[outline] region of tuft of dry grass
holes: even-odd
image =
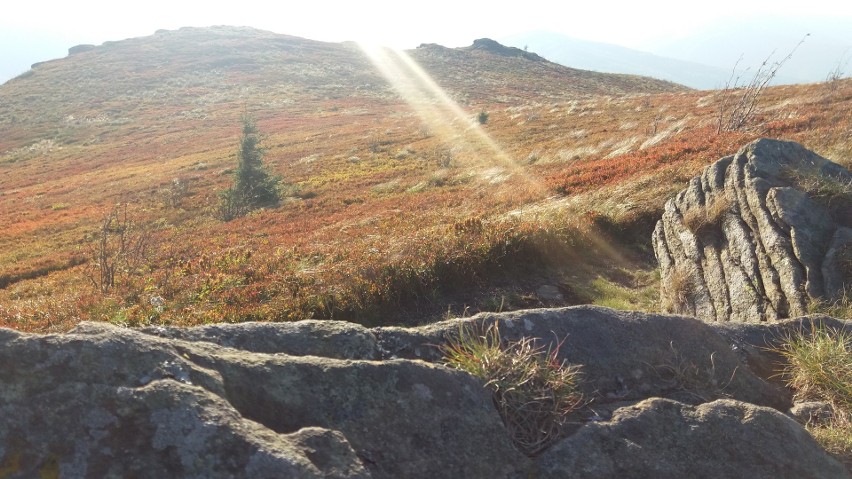
[[[692,360],[678,350],[672,341],[667,352],[662,353],[658,364],[648,364],[651,368],[664,383],[668,390],[701,402],[708,402],[718,398],[729,397],[724,391],[736,376],[738,368],[734,368],[730,376],[726,378],[721,376],[716,366],[715,353],[710,354],[706,363]]]
[[[716,194],[704,206],[687,210],[683,215],[683,221],[685,225],[691,232],[697,236],[704,236],[721,228],[725,213],[729,212],[731,208],[731,202],[725,194]]]
[[[815,201],[825,206],[830,210],[848,208],[852,205],[852,179],[846,179],[811,171],[802,171],[790,168],[786,168],[782,174],[792,183],[797,186]]]
[[[845,226],[852,226],[852,179],[847,176],[825,174],[816,170],[786,168],[781,171],[783,177],[793,185],[805,193],[813,200],[827,209],[835,221]],[[844,251],[840,259],[840,265],[841,271],[846,271],[847,277],[852,277],[852,254]]]
[[[661,301],[663,310],[670,313],[682,313],[687,311],[692,301],[693,296],[695,292],[695,285],[693,279],[694,272],[691,267],[683,263],[679,263],[674,266],[673,270],[669,276],[669,280],[665,290],[667,294],[665,294]]]
[[[498,323],[494,323],[482,330],[461,329],[457,337],[441,347],[445,363],[449,366],[469,373],[484,380],[486,387],[492,391],[495,405],[517,448],[531,457],[540,453],[560,437],[560,433],[570,414],[585,402],[577,386],[580,374],[580,366],[567,365],[557,359],[561,342],[555,347],[545,349],[535,338],[525,338],[515,341],[505,341],[501,338]]]

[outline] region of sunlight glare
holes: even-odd
[[[443,142],[459,147],[470,156],[472,165],[489,167],[498,166],[505,169],[512,175],[517,175],[532,186],[534,192],[544,193],[545,189],[539,182],[532,180],[509,154],[502,148],[493,139],[471,115],[463,109],[433,80],[429,74],[404,51],[371,45],[359,42],[359,46],[367,57],[401,97],[415,112],[431,132],[437,135]]]
[[[549,197],[547,188],[539,181],[527,174],[523,169],[482,127],[471,115],[463,109],[433,80],[429,74],[404,51],[362,43],[359,43],[359,47],[399,95],[414,111],[425,125],[445,143],[458,146],[473,158],[468,165],[490,168],[499,167],[520,178],[531,191],[541,195],[543,205],[554,206],[560,202]],[[594,226],[590,225],[590,239],[598,250],[603,252],[614,264],[625,264],[625,259]]]

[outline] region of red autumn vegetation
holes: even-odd
[[[63,331],[83,320],[102,320],[131,325],[156,324],[191,325],[227,321],[333,318],[372,324],[408,323],[431,320],[444,314],[597,301],[593,285],[606,263],[631,272],[651,268],[640,239],[618,237],[630,223],[658,214],[667,196],[705,166],[759,135],[795,140],[837,162],[852,159],[852,80],[830,89],[821,84],[768,88],[749,130],[715,135],[716,92],[690,91],[652,80],[581,72],[547,64],[531,71],[524,60],[432,47],[410,54],[469,116],[469,122],[446,117],[451,136],[430,127],[353,46],[321,43],[259,32],[189,30],[111,44],[39,66],[33,74],[0,85],[0,326],[26,331]],[[225,223],[215,219],[216,194],[231,184],[242,112],[256,115],[266,151],[263,162],[286,183],[282,205]],[[99,293],[86,276],[95,235],[103,217],[118,202],[129,204],[128,213],[150,239],[144,261],[120,275],[111,291]],[[661,188],[645,191],[627,215],[616,214],[600,201],[650,181]],[[498,161],[470,139],[479,111],[489,112],[488,124],[480,126],[512,163]],[[555,284],[564,293],[562,302],[536,293],[541,284]],[[634,286],[620,270],[611,277],[628,289]],[[221,48],[201,51],[199,37]],[[175,202],[174,179],[184,186]],[[240,57],[223,53],[239,47]]]

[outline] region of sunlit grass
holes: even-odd
[[[590,283],[591,294],[591,304],[622,310],[659,311],[659,272],[655,269],[652,273],[639,271],[627,273],[634,277],[631,285],[622,285],[600,276]]]
[[[808,305],[808,312],[811,314],[824,314],[836,318],[852,320],[852,287],[847,287],[839,298],[832,300],[821,299],[811,300]]]
[[[545,449],[559,438],[562,428],[571,413],[583,404],[584,400],[578,386],[581,368],[575,365],[568,365],[558,360],[559,350],[563,344],[547,348],[540,344],[540,340],[526,337],[516,341],[504,341],[501,337],[498,323],[493,323],[479,331],[462,328],[457,336],[441,347],[445,363],[449,366],[469,373],[485,381],[485,387],[492,391],[494,402],[513,441],[520,450],[528,455],[533,456]]]
[[[520,176],[534,188],[545,194],[545,188],[540,182],[528,176],[519,163],[487,133],[484,126],[487,121],[473,121],[474,113],[463,110],[412,57],[403,51],[367,45],[360,45],[361,49],[377,69],[415,112],[427,128],[435,133],[446,143],[454,145],[470,157],[471,165],[498,165],[508,169],[511,174]]]
[[[845,331],[814,324],[808,332],[801,331],[792,333],[785,340],[779,351],[785,359],[787,363],[783,373],[788,385],[796,391],[797,398],[804,400],[816,400],[828,402],[842,415],[852,411],[852,335]]]
[[[847,466],[852,465],[852,423],[847,422],[834,422],[822,425],[814,426],[809,426],[807,429],[817,441],[829,452],[833,454],[843,461]]]
[[[788,386],[794,390],[796,398],[801,401],[821,401],[829,404],[832,410],[832,416],[827,422],[808,424],[808,429],[821,445],[848,464],[852,463],[852,334],[846,331],[828,327],[820,323],[812,322],[808,331],[794,331],[784,338],[777,350],[786,362],[781,374]]]

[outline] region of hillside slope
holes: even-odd
[[[849,157],[852,82],[768,90],[748,131],[715,133],[720,96],[646,78],[576,71],[483,40],[456,50],[428,44],[405,54],[349,44],[323,43],[245,28],[218,27],[159,32],[152,36],[74,49],[69,57],[44,63],[0,88],[0,324],[26,330],[66,329],[84,318],[131,324],[332,318],[371,323],[417,322],[452,313],[598,301],[602,295],[622,295],[622,305],[653,309],[653,273],[634,275],[637,258],[647,257],[650,229],[666,198],[703,167],[760,134],[789,136],[830,159]],[[227,223],[216,218],[218,193],[231,184],[242,114],[253,114],[264,137],[265,163],[285,182],[283,204]],[[105,295],[92,286],[100,224],[117,203],[127,204],[129,221],[150,247]],[[639,254],[614,248],[611,235],[640,242]],[[639,302],[625,290],[646,287]],[[475,121],[480,112],[489,113],[485,124]]]
[[[389,100],[390,87],[355,43],[325,43],[243,27],[210,27],[158,32],[151,36],[106,43],[100,46],[82,45],[72,48],[68,57],[34,65],[33,69],[8,82],[0,91],[0,126],[6,134],[0,147],[2,151],[39,136],[33,127],[46,129],[60,125],[71,116],[79,119],[96,118],[111,122],[148,119],[146,106],[156,107],[156,118],[162,123],[221,109],[231,103],[261,103],[297,97],[302,101],[321,101],[344,95],[357,101],[367,98]],[[459,96],[483,99],[495,96],[493,85],[499,83],[505,96],[523,98],[533,93],[560,99],[583,93],[600,94],[650,93],[681,90],[677,85],[645,78],[601,74],[567,68],[548,62],[533,62],[496,55],[481,54],[482,50],[451,49],[431,46],[412,52],[438,83]]]

